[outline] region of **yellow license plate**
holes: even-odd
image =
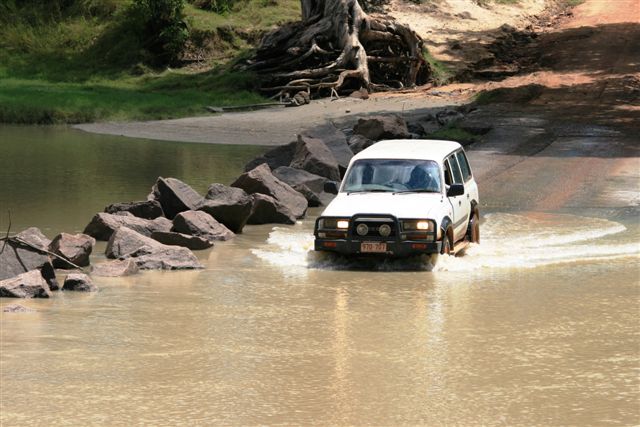
[[[362,242],[360,251],[363,253],[383,253],[387,251],[387,244],[383,242]]]

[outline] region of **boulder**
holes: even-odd
[[[281,166],[289,166],[293,158],[295,152],[297,141],[290,142],[291,143],[277,147],[268,151],[264,154],[252,160],[245,165],[245,172],[255,169],[258,166],[264,163],[266,163],[272,170]]]
[[[240,233],[252,212],[253,202],[252,198],[241,188],[231,187],[220,184],[212,184],[209,188],[206,197],[198,209],[207,213],[235,233]]]
[[[202,250],[214,246],[213,241],[203,237],[174,232],[153,232],[151,238],[163,244],[171,246],[179,246],[188,248],[192,250]]]
[[[39,243],[28,238],[24,241],[29,241],[29,244],[36,243],[36,248],[12,239],[6,242],[6,247],[4,241],[0,241],[0,248],[5,247],[0,256],[0,280],[9,279],[33,270],[40,270],[41,275],[46,281],[50,290],[58,290],[59,288],[55,275],[55,271],[50,258],[48,254],[44,252],[45,248],[40,247],[44,242]],[[20,236],[19,233],[16,237]]]
[[[93,237],[98,240],[108,241],[113,232],[119,228],[124,226],[136,231],[146,236],[150,236],[153,231],[170,231],[172,226],[172,222],[166,218],[161,217],[151,220],[136,217],[127,212],[120,212],[116,214],[99,213],[94,216],[89,224],[85,228],[83,233]]]
[[[3,307],[2,311],[6,313],[23,313],[33,312],[37,311],[33,309],[19,304],[10,304]]]
[[[410,136],[405,120],[401,117],[394,114],[389,115],[379,116],[373,116],[365,118],[360,118],[354,128],[354,134],[358,134],[372,140],[377,141],[384,139],[408,139]]]
[[[156,200],[161,204],[163,212],[168,219],[173,219],[178,213],[189,210],[195,210],[203,200],[203,197],[187,184],[175,178],[165,178],[159,177],[154,186],[153,194]]]
[[[95,244],[94,238],[84,234],[75,234],[61,233],[49,244],[49,251],[63,257],[76,265],[81,267],[90,265],[90,261],[89,257]],[[53,266],[57,268],[68,269],[75,268],[73,265],[61,259],[53,257]]]
[[[371,146],[376,142],[370,139],[369,139],[362,135],[356,134],[349,139],[349,146],[353,153],[356,154]]]
[[[99,288],[93,283],[90,277],[85,274],[79,273],[73,273],[66,276],[63,286],[63,291],[97,292]]]
[[[41,231],[38,227],[31,227],[22,231],[15,236],[16,237],[28,243],[41,249],[48,250],[49,245],[51,242]]]
[[[314,174],[307,171],[286,166],[284,166],[276,169],[272,172],[275,177],[294,188],[299,185],[303,185],[307,187],[315,193],[322,193],[324,188],[324,183],[328,181],[325,177]]]
[[[449,109],[445,109],[438,112],[435,116],[438,123],[442,126],[446,126],[455,124],[458,121],[464,118],[464,114],[456,110]]]
[[[331,124],[325,124],[306,131],[302,132],[303,135],[309,137],[322,140],[332,153],[338,164],[341,176],[343,176],[348,166],[350,161],[354,154],[347,143],[347,137],[344,132],[338,129]]]
[[[153,219],[164,216],[162,208],[160,204],[157,200],[147,200],[145,201],[136,201],[112,204],[104,208],[105,213],[115,214],[119,212],[128,212],[137,217],[147,219]]]
[[[325,177],[332,180],[340,180],[340,170],[336,159],[331,151],[322,140],[302,135],[298,135],[298,142],[294,156],[290,166],[294,168],[305,170],[311,173]]]
[[[0,281],[0,297],[25,298],[48,298],[52,295],[48,284],[43,277],[39,270],[31,270],[12,278]]]
[[[296,218],[303,217],[308,206],[307,200],[289,185],[275,177],[271,172],[268,165],[262,164],[254,169],[241,175],[231,186],[241,188],[249,194],[254,194],[258,193],[270,196],[278,201],[281,206],[286,207],[289,212]],[[248,223],[252,223],[249,219]],[[254,197],[254,204],[256,199]]]
[[[320,195],[311,190],[310,188],[303,184],[298,184],[291,187],[293,188],[306,198],[309,207],[319,207],[322,203]]]
[[[289,224],[295,224],[296,220],[296,216],[290,211],[288,207],[282,204],[276,199],[270,196],[259,193],[255,193],[253,196],[253,203],[254,207],[253,212],[248,221],[248,224],[268,224],[272,223]]]
[[[194,236],[198,236],[213,242],[219,240],[225,241],[232,238],[236,235],[221,223],[220,223],[207,213],[202,211],[188,211],[178,214],[174,219],[173,226],[171,231],[182,233]]]
[[[165,245],[126,227],[122,227],[112,234],[112,236],[107,245],[105,253],[109,258],[132,259],[136,264],[138,268],[143,270],[154,269],[172,270],[181,269],[198,269],[203,267],[192,252],[188,249],[183,247]]]
[[[92,276],[113,277],[117,277],[133,275],[139,272],[138,266],[136,264],[132,259],[125,259],[123,260],[114,260],[101,263],[94,265],[91,272]]]

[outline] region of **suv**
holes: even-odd
[[[316,221],[314,230],[316,251],[327,251],[356,256],[374,255],[390,257],[404,257],[423,254],[453,254],[464,248],[469,242],[479,243],[479,202],[478,189],[463,148],[457,142],[436,140],[389,140],[379,142],[353,157],[347,170],[338,194]]]

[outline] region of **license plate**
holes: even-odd
[[[360,251],[363,253],[382,253],[387,251],[387,244],[382,242],[362,242]]]

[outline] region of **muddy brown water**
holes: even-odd
[[[318,209],[295,226],[252,226],[234,239],[197,254],[207,269],[187,272],[147,272],[130,278],[94,278],[101,291],[88,295],[58,292],[51,300],[19,301],[36,313],[1,313],[0,420],[2,426],[129,425],[629,425],[640,423],[639,258],[640,230],[632,192],[604,196],[606,188],[595,194],[577,190],[586,209],[557,208],[559,196],[551,197],[553,209],[541,209],[537,197],[527,205],[521,192],[547,187],[543,176],[526,179],[517,173],[535,165],[542,157],[520,158],[489,148],[471,151],[469,157],[488,199],[483,202],[482,245],[470,247],[464,257],[385,262],[373,266],[312,253],[312,225]],[[245,162],[264,148],[179,144],[90,135],[63,129],[1,127],[0,200],[2,210],[12,209],[14,230],[37,224],[51,237],[57,232],[81,230],[94,212],[111,202],[144,198],[157,175],[180,177],[202,192],[210,181],[230,182]],[[598,160],[634,174],[628,158],[611,156]],[[492,164],[511,168],[499,186],[492,178]],[[99,243],[93,261],[101,261],[105,243]],[[7,227],[7,215],[3,213],[0,229]],[[521,190],[503,186],[506,179]],[[542,153],[556,160],[551,148]],[[2,299],[1,307],[17,301]]]

